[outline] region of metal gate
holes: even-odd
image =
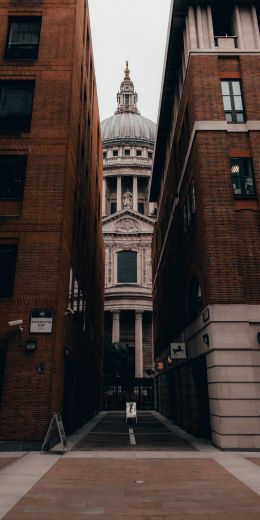
[[[135,401],[137,404],[137,410],[154,410],[154,381],[145,379],[136,381],[131,386],[122,384],[118,384],[117,382],[104,386],[104,401],[103,406],[104,410],[125,410],[125,406],[127,401]]]

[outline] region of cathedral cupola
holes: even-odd
[[[124,79],[121,84],[120,89],[117,95],[118,107],[115,114],[130,113],[140,114],[136,106],[137,102],[138,96],[134,89],[134,85],[130,78],[130,71],[128,67],[128,61],[126,61],[125,75]]]

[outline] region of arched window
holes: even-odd
[[[199,316],[203,309],[202,292],[197,278],[194,275],[191,281],[189,295],[189,315],[190,321],[193,321],[198,316]]]
[[[137,283],[137,253],[133,251],[120,251],[117,256],[117,260],[118,283]]]

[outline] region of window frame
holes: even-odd
[[[246,114],[245,110],[241,79],[239,78],[228,79],[222,78],[221,81],[221,89],[223,106],[225,117],[226,122],[229,124],[244,124],[246,121]],[[233,83],[239,84],[240,88],[240,94],[242,105],[242,110],[237,110],[235,107],[235,97],[239,95],[234,94],[233,87]],[[224,97],[229,97],[231,106],[231,110],[225,110]],[[227,83],[228,85],[229,94],[227,95],[223,94],[222,85],[223,83]],[[238,121],[238,115],[242,113],[243,121]],[[226,115],[231,114],[231,121],[228,121]]]
[[[6,60],[18,60],[16,61],[23,60],[31,60],[33,61],[38,59],[39,50],[41,33],[42,17],[41,15],[37,16],[27,16],[29,15],[24,16],[10,15],[8,18],[8,27],[5,47],[4,58]],[[11,27],[12,23],[20,23],[32,23],[39,22],[38,37],[38,44],[31,48],[30,47],[22,49],[16,48],[13,49],[9,48],[10,43],[9,42],[11,31]]]
[[[3,285],[0,286],[0,300],[8,298],[12,298],[14,294],[15,281],[16,271],[18,252],[18,244],[16,243],[11,243],[3,244],[5,243],[0,243],[0,259],[1,257],[1,252],[5,249],[9,249],[13,250],[14,255],[13,259],[13,263],[12,267],[13,269],[11,273],[9,273],[9,282],[10,286],[9,291],[7,289],[3,294]],[[6,283],[7,278],[8,278],[5,272],[4,279]],[[11,263],[10,260],[8,264],[10,268]],[[1,259],[0,261],[0,268],[1,266]],[[5,285],[4,288],[6,289]]]
[[[138,252],[134,250],[119,250],[116,252],[117,258],[116,264],[117,268],[116,279],[116,284],[119,285],[137,285],[138,283]],[[120,281],[119,278],[119,262],[120,254],[123,254],[121,253],[125,254],[134,253],[136,262],[135,265],[135,272],[136,276],[135,277],[135,281],[124,281],[126,280]]]
[[[231,185],[232,189],[234,198],[239,199],[255,199],[257,196],[253,165],[251,157],[229,157],[230,169]],[[239,162],[240,171],[239,174],[241,189],[241,194],[235,193],[234,188],[233,180],[234,174],[232,174],[232,166]],[[246,193],[246,178],[252,177],[252,181],[253,193]],[[244,174],[250,169],[251,175]]]
[[[6,87],[11,86],[22,89],[26,86],[28,87],[27,91],[31,93],[31,101],[30,114],[24,114],[20,115],[14,113],[10,113],[3,117],[2,118],[0,114],[0,135],[14,135],[26,133],[30,133],[32,120],[35,88],[35,80],[24,80],[16,79],[18,80],[11,79],[13,80],[0,80],[0,111],[1,109],[2,88]],[[14,126],[14,122],[16,123]],[[2,124],[4,125],[2,128]]]
[[[20,170],[21,186],[20,190],[20,194],[16,195],[4,196],[2,195],[1,184],[0,182],[0,201],[22,201],[24,196],[24,192],[26,176],[27,169],[28,155],[26,154],[18,154],[14,155],[8,154],[0,154],[0,172],[1,170],[1,163],[2,165],[1,159],[6,160],[10,159],[10,163],[12,159],[14,161],[12,162],[17,162],[16,169],[17,165]],[[14,183],[14,179],[13,177],[13,181]]]
[[[195,184],[194,177],[192,177],[185,195],[184,201],[182,209],[183,219],[183,223],[184,235],[187,236],[191,233],[195,224],[196,212],[197,208]]]
[[[110,215],[112,215],[116,213],[117,213],[117,203],[116,199],[112,200],[110,202]],[[114,210],[115,207],[115,212]]]

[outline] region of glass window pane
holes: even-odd
[[[10,33],[8,45],[10,47],[15,45],[23,46],[27,47],[31,45],[37,45],[39,42],[39,36],[40,22],[34,22],[31,23],[27,22],[12,22],[10,28]]]
[[[234,96],[237,95],[241,95],[241,92],[240,81],[232,81],[232,88]]]
[[[253,177],[252,168],[251,160],[249,158],[245,158],[244,160],[245,174],[246,177]]]
[[[232,183],[233,191],[235,195],[241,195],[242,193],[242,191],[241,180],[239,176],[233,176],[232,174]]]
[[[249,195],[253,195],[254,193],[254,186],[253,179],[252,177],[248,177],[246,178],[245,179],[245,193]]]
[[[227,111],[231,110],[231,100],[229,96],[223,96],[224,110]]]
[[[245,120],[243,112],[239,113],[236,114],[238,124],[239,123],[243,123]]]
[[[137,253],[133,251],[119,251],[118,254],[118,283],[137,283]]]
[[[223,96],[224,95],[229,95],[229,86],[228,81],[221,81],[221,87]]]
[[[8,156],[2,155],[0,158],[0,199],[15,199],[15,200],[23,198],[24,184],[26,168],[27,156]]]
[[[226,112],[225,115],[226,120],[229,124],[230,123],[233,121],[232,116],[232,114],[228,112]]]
[[[232,159],[231,161],[230,159],[231,172],[232,184],[234,195],[241,195],[242,193],[241,174],[241,160],[239,159]]]
[[[25,115],[31,113],[32,97],[32,91],[27,89],[11,87],[7,86],[2,88],[0,106],[0,115],[4,116],[8,114],[16,115]]]
[[[192,213],[194,214],[196,210],[196,200],[195,193],[194,178],[191,183],[191,198],[192,206],[191,210],[192,208]]]
[[[235,109],[240,111],[244,109],[243,108],[242,100],[241,96],[236,96],[235,95],[234,100]]]
[[[11,297],[13,294],[13,290],[15,275],[16,265],[17,249],[17,245],[9,244],[11,245],[4,245],[0,244],[0,272],[1,276],[0,293],[0,297],[3,298]]]

